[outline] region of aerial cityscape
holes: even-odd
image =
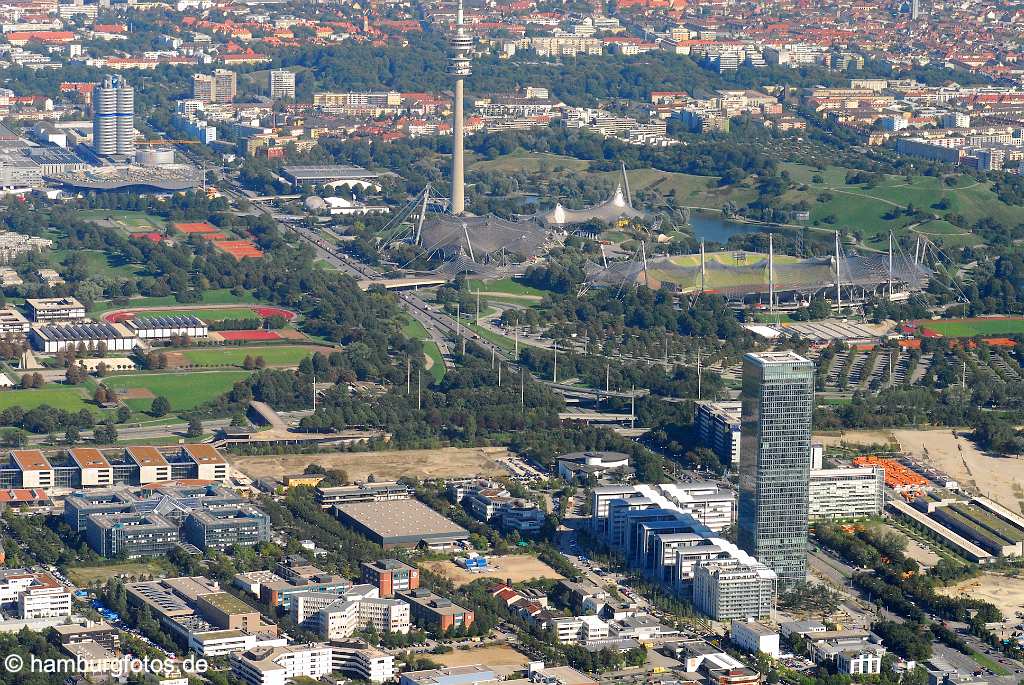
[[[688,0],[448,0],[433,2],[290,0],[0,0],[0,685],[341,685],[346,682],[439,685],[1024,685],[1024,8],[1009,2],[886,0],[878,3]]]

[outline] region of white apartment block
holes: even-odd
[[[380,598],[376,587],[369,585],[356,585],[344,593],[312,592],[295,595],[291,602],[291,615],[296,623],[316,632],[325,639],[334,640],[349,638],[359,629],[370,627],[380,632],[408,633],[411,627],[411,613],[409,604],[401,600]]]
[[[585,615],[552,619],[551,624],[558,641],[564,643],[575,643],[580,642],[585,643],[608,638],[610,633],[610,628],[608,624],[596,616]]]
[[[812,469],[810,473],[809,490],[809,521],[863,518],[881,515],[884,504],[884,470],[876,467],[856,468]]]
[[[761,620],[770,619],[774,611],[777,594],[777,578],[776,573],[747,554],[739,558],[719,559],[697,564],[694,572],[693,589],[693,604],[703,613],[719,621],[750,618]]]
[[[314,643],[268,648],[253,649],[231,656],[231,673],[247,685],[283,685],[298,677],[319,679],[332,673],[338,672],[356,679],[380,683],[393,679],[396,673],[394,657],[371,647],[363,642],[333,643]]]
[[[741,457],[740,452],[740,424],[741,402],[695,402],[695,426],[698,438],[703,446],[709,448],[721,459],[725,459],[734,470],[738,469]]]
[[[778,632],[758,622],[733,619],[731,624],[730,639],[736,646],[748,653],[755,654],[761,652],[777,659],[780,654],[780,637]]]
[[[10,569],[0,572],[0,607],[11,610],[16,608],[18,618],[27,619],[56,618],[71,615],[71,596],[67,589],[48,573],[31,571],[26,569]]]

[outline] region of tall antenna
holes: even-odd
[[[840,263],[840,243],[838,230],[834,232],[835,246],[836,279],[836,291],[837,315],[841,316],[842,304],[841,296]]]
[[[453,142],[451,211],[454,216],[462,215],[465,211],[464,154],[464,78],[472,74],[470,54],[473,48],[473,38],[465,31],[464,20],[463,1],[459,0],[457,14],[456,31],[449,39],[450,54],[447,70],[449,75],[455,79],[455,89],[453,107]]]
[[[630,188],[628,178],[625,167],[624,162],[621,162],[621,168],[622,180],[625,197],[626,202],[629,207],[633,207]]]

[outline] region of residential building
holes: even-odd
[[[864,518],[880,516],[884,505],[884,484],[885,470],[879,467],[863,467],[859,468],[816,469],[810,471],[809,490],[809,505],[808,512],[810,521]]]
[[[268,75],[268,89],[269,95],[272,99],[289,98],[295,100],[295,73],[285,69],[271,69]]]
[[[365,562],[361,564],[362,582],[371,584],[378,588],[379,596],[384,597],[391,597],[397,592],[404,592],[417,589],[419,585],[419,572],[416,567],[406,564],[396,559],[381,559],[373,562]]]
[[[456,499],[469,513],[479,520],[493,524],[505,531],[516,530],[525,534],[537,534],[545,523],[545,513],[533,502],[520,498],[513,497],[503,485],[486,481],[479,481],[468,487],[459,487],[462,497]]]
[[[618,530],[611,531],[609,521],[609,504],[616,500],[636,501],[637,506],[663,508],[689,515],[712,531],[720,532],[734,523],[735,493],[708,482],[689,483],[618,485],[595,487],[592,492],[592,503],[591,526],[598,536],[610,535],[612,544],[621,544]]]
[[[213,74],[193,74],[193,98],[204,103],[215,103],[222,104],[232,102],[237,92],[237,76],[235,72],[224,69],[216,69]]]
[[[698,439],[703,446],[713,451],[723,463],[727,463],[734,469],[738,469],[741,459],[741,431],[740,424],[741,402],[716,402],[702,401],[695,403],[695,412],[694,423]]]
[[[811,420],[813,407],[815,372],[813,363],[792,351],[749,353],[744,357],[742,392],[742,432],[738,534],[740,546],[777,573],[779,582],[784,587],[806,582],[809,480],[811,453]]]
[[[837,671],[842,674],[854,676],[863,675],[878,675],[881,671],[881,661],[886,651],[878,637],[871,632],[859,630],[818,631],[807,636],[807,645],[812,658],[817,663],[834,663]]]
[[[62,645],[72,644],[87,641],[91,641],[111,651],[117,652],[120,648],[120,631],[104,621],[88,621],[84,624],[75,623],[58,625],[53,627]]]
[[[474,612],[459,606],[448,599],[435,594],[425,588],[420,588],[408,592],[396,593],[396,597],[406,602],[410,605],[412,621],[417,625],[424,628],[435,630],[442,633],[450,629],[467,629],[472,625],[474,618]]]
[[[595,616],[589,615],[554,618],[550,623],[558,641],[564,643],[587,643],[608,638],[610,634],[609,624]]]

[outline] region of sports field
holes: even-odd
[[[134,313],[137,318],[148,318],[173,315],[189,315],[198,317],[205,321],[210,322],[228,319],[255,319],[261,317],[252,309],[252,307],[239,307],[182,309],[139,311]]]
[[[78,586],[88,586],[97,581],[104,582],[109,578],[122,575],[139,577],[144,576],[154,576],[166,574],[174,570],[163,563],[155,560],[143,562],[126,562],[93,566],[68,567],[66,571],[68,578]]]
[[[919,320],[914,322],[923,332],[946,337],[969,337],[989,335],[1001,335],[1024,334],[1024,317],[981,317],[977,318],[934,320]]]
[[[76,210],[76,216],[88,221],[93,221],[103,225],[116,227],[129,232],[147,232],[166,228],[166,222],[159,217],[153,216],[140,211],[96,209]]]
[[[295,366],[303,359],[311,356],[318,351],[329,353],[332,348],[307,346],[281,346],[212,348],[204,349],[190,349],[181,351],[180,354],[193,364],[204,365],[241,366],[247,356],[254,358],[262,357],[268,366]]]
[[[475,279],[467,280],[467,288],[469,292],[498,293],[510,295],[543,297],[548,292],[525,284],[520,281],[509,278],[492,280],[483,280]]]
[[[126,304],[117,305],[109,301],[99,302],[89,311],[96,314],[113,310],[152,307],[188,307],[178,302],[173,294],[168,296],[131,298]],[[247,303],[254,303],[258,301],[247,291],[239,296],[234,295],[230,289],[216,289],[202,292],[200,304],[209,305],[237,305]]]
[[[0,410],[12,407],[19,406],[26,410],[45,405],[58,409],[70,411],[78,411],[82,409],[96,410],[95,406],[87,403],[85,390],[79,387],[50,384],[41,388],[25,390],[17,389],[0,391]]]
[[[145,390],[152,396],[125,399],[124,404],[134,411],[148,411],[152,403],[152,397],[165,396],[169,401],[173,411],[183,411],[191,409],[213,399],[230,390],[234,383],[247,377],[251,373],[246,371],[208,371],[200,372],[193,371],[186,373],[154,373],[107,377],[103,382],[107,387],[117,390]]]

